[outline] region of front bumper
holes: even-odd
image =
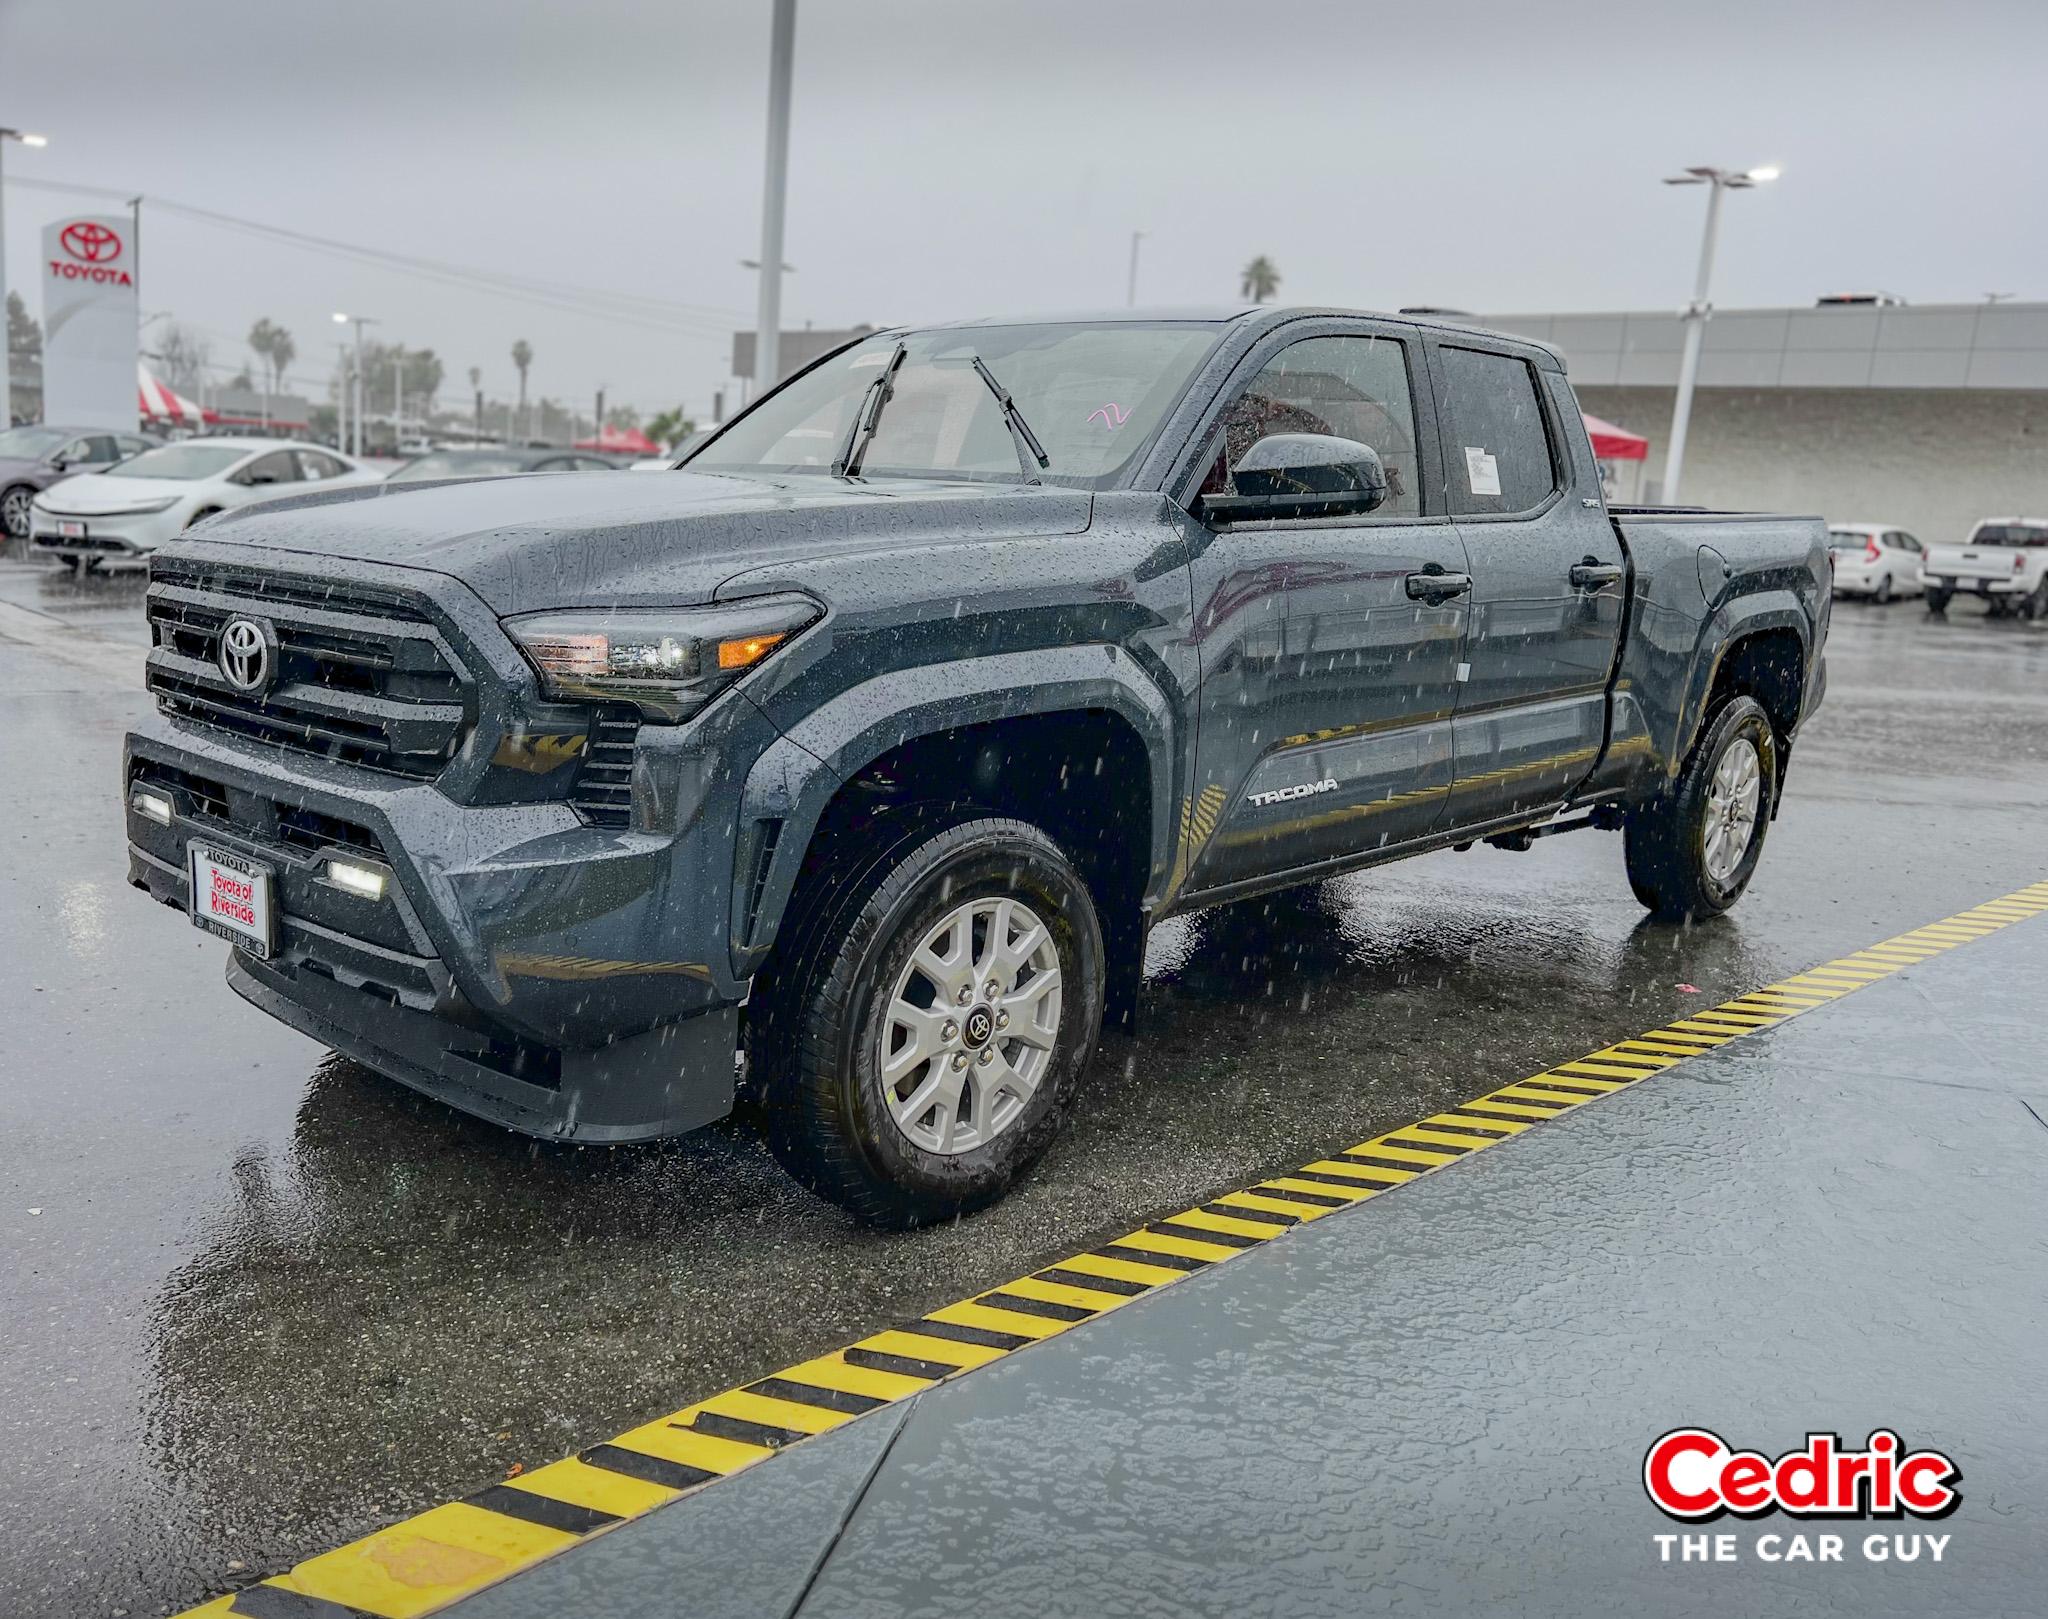
[[[177,511],[145,514],[69,517],[61,518],[32,507],[30,543],[32,555],[55,558],[62,557],[109,560],[134,559],[147,556],[177,536],[181,529]],[[65,536],[58,531],[59,521],[84,525],[84,536]]]
[[[569,804],[456,804],[434,786],[271,748],[157,716],[127,738],[123,782],[131,883],[172,907],[188,907],[187,846],[194,836],[262,862],[277,872],[278,947],[268,963],[235,953],[228,977],[238,993],[274,1016],[397,1080],[512,1128],[567,1140],[624,1141],[677,1133],[721,1117],[732,1106],[739,1003],[746,986],[732,975],[728,941],[732,845],[699,830],[704,794],[677,789],[691,773],[671,757],[686,739],[675,732],[653,740],[649,776],[670,783],[663,833],[586,826]],[[345,894],[320,879],[327,852],[386,864],[394,880],[381,901]],[[145,818],[127,800],[138,781],[174,802],[169,827]],[[756,709],[732,704],[725,729],[768,727]]]

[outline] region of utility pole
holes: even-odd
[[[1780,171],[1772,166],[1742,172],[1697,166],[1664,181],[1669,185],[1709,185],[1709,200],[1693,299],[1684,313],[1686,329],[1669,442],[1666,453],[1662,499],[1664,504],[1677,504],[1705,324],[1710,317],[1709,287],[1716,248],[1722,192],[1734,189],[1748,189],[1777,178]]]
[[[394,450],[398,440],[402,438],[403,386],[403,344],[394,344],[392,352],[394,376]]]
[[[774,0],[772,25],[767,128],[754,378],[763,391],[774,386],[780,371],[779,346],[789,128],[796,0]]]
[[[1127,307],[1136,307],[1136,298],[1140,245],[1147,232],[1134,230],[1131,235],[1127,296]]]
[[[593,437],[601,438],[604,429],[605,413],[605,389],[601,385],[596,392]]]

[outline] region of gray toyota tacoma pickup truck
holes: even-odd
[[[615,1144],[691,1130],[756,1096],[774,1151],[805,1183],[877,1225],[915,1225],[990,1203],[1038,1159],[1068,1108],[1105,1019],[1133,1006],[1147,927],[1170,915],[1481,839],[1511,846],[1580,826],[1621,830],[1635,894],[1660,916],[1700,919],[1733,905],[1755,869],[1801,723],[1821,699],[1830,574],[1821,519],[1610,508],[1563,363],[1546,347],[1463,326],[1325,310],[980,322],[869,334],[781,384],[666,474],[574,474],[332,491],[215,517],[154,558],[147,598],[154,717],[126,740],[124,788],[132,883],[230,941],[228,982],[243,998],[334,1049],[456,1107],[545,1138]]]

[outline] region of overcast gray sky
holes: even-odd
[[[1783,164],[1782,182],[1730,200],[1715,295],[1722,306],[1808,302],[1819,291],[1880,286],[1918,302],[1971,301],[1993,291],[2048,298],[2048,187],[2041,168],[2048,5],[2039,0],[1671,2],[1664,0],[1429,0],[1397,6],[1308,0],[1029,0],[800,0],[784,306],[788,324],[831,325],[1122,304],[1130,231],[1145,229],[1140,296],[1148,304],[1231,301],[1241,265],[1263,252],[1281,268],[1283,301],[1381,307],[1426,301],[1482,311],[1677,307],[1689,295],[1703,196],[1657,183],[1687,163]],[[649,412],[683,401],[701,414],[727,369],[731,328],[751,324],[762,155],[768,0],[349,0],[0,0],[0,123],[48,133],[47,150],[8,149],[9,175],[114,187],[386,250],[695,306],[652,329],[451,287],[146,211],[142,302],[206,330],[226,360],[259,315],[292,328],[308,383],[332,371],[335,308],[380,315],[386,335],[442,353],[454,394],[473,363],[496,396],[513,393],[512,341],[534,346],[533,390],[585,404],[598,384]],[[8,285],[33,288],[39,226],[82,200],[8,187]]]

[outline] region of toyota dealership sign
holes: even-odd
[[[133,431],[137,422],[137,293],[129,221],[119,216],[65,218],[46,227],[43,234],[44,421]]]

